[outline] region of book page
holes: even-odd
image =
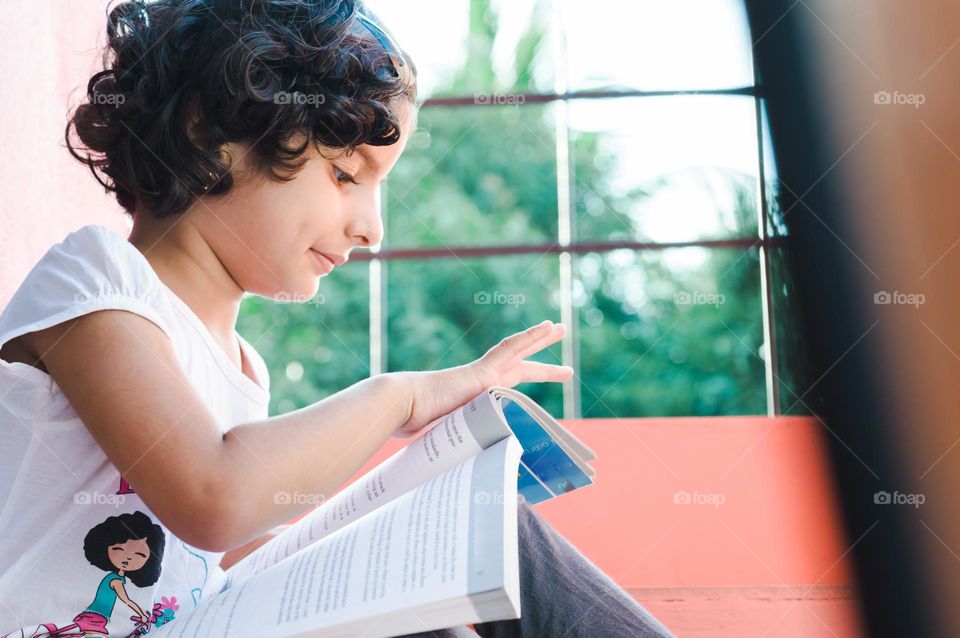
[[[516,471],[522,449],[515,437],[509,437],[295,554],[208,600],[158,629],[163,638],[273,636],[341,636],[360,635],[375,638],[477,622],[520,617],[518,568]],[[481,611],[475,603],[484,592],[503,592],[504,604],[499,612]],[[424,615],[411,613],[415,607]]]
[[[451,468],[511,434],[495,407],[489,393],[483,392],[472,400],[434,423],[427,432],[349,485],[309,514],[227,570],[223,591],[371,512],[417,486]]]

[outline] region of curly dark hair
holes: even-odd
[[[104,571],[117,571],[109,557],[109,547],[116,544],[121,544],[134,539],[146,538],[151,553],[146,562],[140,569],[125,573],[137,587],[146,587],[155,584],[160,576],[166,538],[162,528],[140,510],[109,517],[88,531],[84,540],[84,555],[90,563]]]
[[[132,215],[142,211],[160,220],[184,212],[199,195],[224,195],[235,184],[229,168],[232,160],[220,147],[231,141],[253,145],[248,157],[255,171],[276,181],[290,181],[305,163],[304,154],[311,143],[348,153],[361,144],[380,146],[396,143],[400,137],[397,100],[407,100],[417,107],[416,66],[361,0],[129,0],[109,9],[103,70],[90,77],[84,101],[69,116],[65,134],[67,148]],[[82,146],[70,140],[73,128]],[[400,73],[397,66],[408,66],[409,74]]]

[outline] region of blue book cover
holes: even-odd
[[[593,483],[593,481],[539,422],[524,410],[522,406],[508,397],[501,397],[500,401],[503,412],[509,426],[523,447],[523,451],[518,471],[518,494],[530,503],[537,503]]]

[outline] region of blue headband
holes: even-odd
[[[398,66],[404,66],[403,55],[396,43],[391,39],[389,35],[385,32],[372,20],[364,14],[358,13],[355,18],[371,32],[378,41],[388,55],[390,55],[395,59]]]

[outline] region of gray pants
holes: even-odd
[[[590,638],[601,636],[608,638],[672,638],[672,634],[541,517],[525,501],[518,504],[518,533],[520,568],[521,619],[475,623],[476,634],[465,627],[460,627],[409,634],[400,638],[455,638],[478,634],[483,638]]]

